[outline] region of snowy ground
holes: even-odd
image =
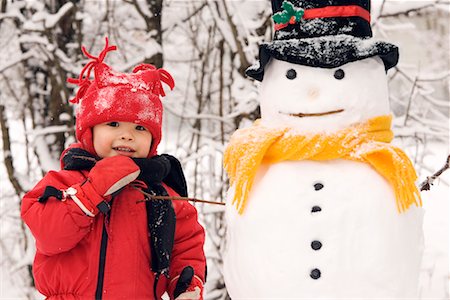
[[[421,299],[449,299],[449,255],[448,251],[449,247],[449,188],[444,184],[439,184],[430,191],[422,193],[426,213],[424,221],[425,245],[420,282],[420,289]]]
[[[450,171],[446,171],[430,190],[422,192],[423,203],[425,210],[424,227],[425,239],[425,245],[420,282],[421,299],[449,299],[449,248],[450,236],[449,225],[450,207],[449,203],[450,195],[449,189],[450,175]],[[435,155],[425,158],[437,170],[444,165],[445,159],[449,152],[447,146],[440,149],[434,149]],[[422,180],[426,174],[422,174]]]

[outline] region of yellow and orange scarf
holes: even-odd
[[[263,126],[258,119],[250,128],[237,130],[233,135],[224,153],[224,166],[230,179],[230,183],[236,188],[232,204],[236,206],[239,214],[243,213],[256,173],[261,163],[274,163],[290,160],[322,160],[345,159],[367,163],[371,166],[390,183],[395,192],[397,208],[399,212],[406,211],[413,203],[417,206],[422,205],[420,195],[415,183],[417,176],[410,160],[402,150],[390,144],[393,137],[391,126],[392,116],[388,115],[373,118],[366,122],[329,134],[300,135],[290,128],[271,128]]]

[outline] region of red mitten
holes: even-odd
[[[109,210],[109,206],[107,202],[108,196],[119,190],[136,179],[140,173],[140,169],[131,158],[121,155],[104,158],[95,164],[89,173],[87,180],[83,183],[75,185],[65,191],[66,195],[70,197],[87,215],[93,217],[99,210],[105,212]]]

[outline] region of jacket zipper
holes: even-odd
[[[105,222],[103,222],[102,236],[101,238],[100,253],[99,264],[98,275],[97,286],[96,290],[95,297],[96,300],[100,300],[102,299],[103,291],[104,275],[106,259],[106,253],[108,241],[108,236],[106,223],[109,217],[109,214],[105,214]]]

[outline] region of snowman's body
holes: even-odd
[[[228,226],[227,245],[224,257],[224,274],[226,285],[232,299],[268,298],[275,299],[298,298],[399,298],[416,297],[422,247],[422,210],[414,206],[404,213],[398,213],[394,192],[388,182],[367,164],[348,160],[332,160],[328,161],[286,161],[274,164],[263,164],[259,168],[252,187],[244,213],[240,216],[231,204],[233,186],[230,191],[226,213]],[[346,76],[339,80],[333,79],[334,70],[301,66],[273,59],[265,71],[265,79],[261,88],[261,100],[262,122],[269,126],[289,126],[304,134],[314,134],[338,130],[355,123],[365,121],[372,117],[389,113],[387,82],[382,63],[378,58],[369,58],[341,66]],[[327,115],[298,118],[287,114],[309,114],[338,111],[344,111]],[[284,74],[291,69],[296,70],[298,80],[287,80]]]
[[[374,298],[404,298],[417,296],[417,275],[420,267],[421,245],[421,212],[414,208],[400,215],[397,211],[392,189],[385,180],[366,164],[342,160],[324,162],[303,161],[297,162],[284,162],[272,165],[263,165],[259,170],[244,215],[238,215],[235,207],[229,206],[227,210],[229,241],[224,273],[228,290],[233,299],[264,298],[280,299],[285,298]],[[313,269],[320,270],[320,279],[310,278]]]

